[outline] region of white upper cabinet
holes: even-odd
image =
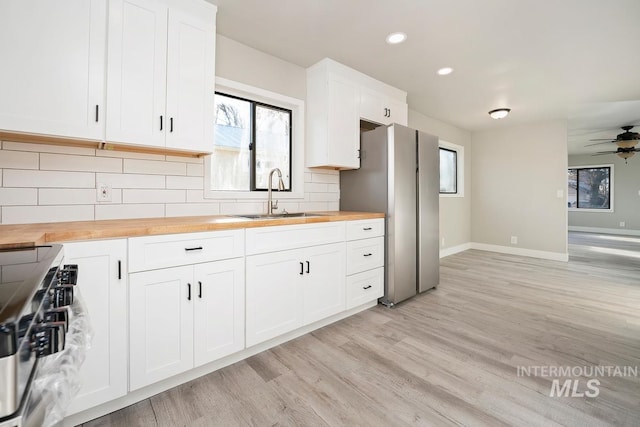
[[[111,0],[109,10],[109,38],[107,94],[107,119],[106,140],[110,142],[187,151],[204,152],[211,151],[213,142],[213,97],[215,73],[215,6],[200,0],[178,2],[174,1],[166,2],[155,0]]]
[[[107,0],[2,0],[0,4],[0,51],[3,55],[0,70],[0,130],[97,140],[104,138],[104,96],[107,6]]]
[[[307,104],[306,167],[328,167],[342,169],[357,169],[360,165],[359,156],[360,140],[359,142],[360,119],[385,125],[393,123],[407,125],[408,109],[406,102],[406,93],[332,60],[326,58],[307,69]]]

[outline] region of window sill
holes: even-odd
[[[464,198],[464,194],[456,193],[455,194],[451,193],[452,194],[446,193],[441,193],[438,195],[442,198]]]
[[[613,208],[609,209],[598,209],[578,208],[568,208],[569,213],[570,212],[588,212],[607,213],[613,213],[614,209]]]

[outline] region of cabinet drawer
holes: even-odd
[[[129,272],[151,270],[161,268],[199,263],[244,256],[244,230],[230,230],[210,232],[176,234],[157,236],[129,238]]]
[[[377,299],[383,296],[384,292],[384,267],[374,269],[347,277],[346,303],[347,309],[349,309]]]
[[[353,274],[379,267],[384,266],[384,237],[377,237],[375,238],[347,242],[347,275]]]
[[[384,222],[384,218],[377,218],[379,219],[351,221],[347,222],[346,229],[347,240],[356,240],[374,237],[383,236],[385,231]]]
[[[313,246],[323,244],[342,242],[345,240],[345,221],[331,222],[307,224],[251,228],[246,230],[246,254],[250,255]]]

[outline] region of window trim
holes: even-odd
[[[609,184],[609,194],[610,198],[609,209],[600,209],[571,207],[567,207],[569,212],[584,212],[607,213],[614,213],[614,180],[614,164],[597,164],[595,165],[573,166],[567,166],[567,172],[571,169],[589,169],[608,168],[610,169]],[[567,192],[568,190],[568,178],[567,180]],[[568,199],[568,193],[567,196]]]
[[[290,163],[291,171],[291,191],[274,192],[274,198],[283,199],[304,199],[304,134],[305,104],[303,100],[291,97],[216,76],[215,92],[222,92],[229,95],[246,99],[271,106],[291,110],[292,114],[291,127],[291,159]],[[211,153],[205,157],[204,166],[204,198],[226,200],[230,199],[245,200],[261,200],[266,198],[266,191],[262,190],[250,191],[221,191],[212,189],[211,174]]]
[[[465,164],[464,153],[464,146],[448,142],[441,139],[439,141],[439,149],[441,148],[450,151],[456,152],[456,179],[457,193],[438,193],[441,198],[464,198],[464,186],[465,172],[464,168]]]

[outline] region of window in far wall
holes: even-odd
[[[609,211],[613,210],[612,195],[612,165],[604,165],[602,166],[578,167],[572,167],[568,169],[568,190],[567,194],[568,208],[578,210]]]
[[[440,194],[457,194],[458,192],[457,180],[458,174],[458,166],[457,151],[452,149],[444,148],[440,147],[439,151],[440,159]]]
[[[291,190],[292,111],[287,109],[227,94],[215,92],[216,115],[214,149],[211,157],[212,191],[263,191],[268,189],[268,174],[274,168],[280,168],[286,192]]]

